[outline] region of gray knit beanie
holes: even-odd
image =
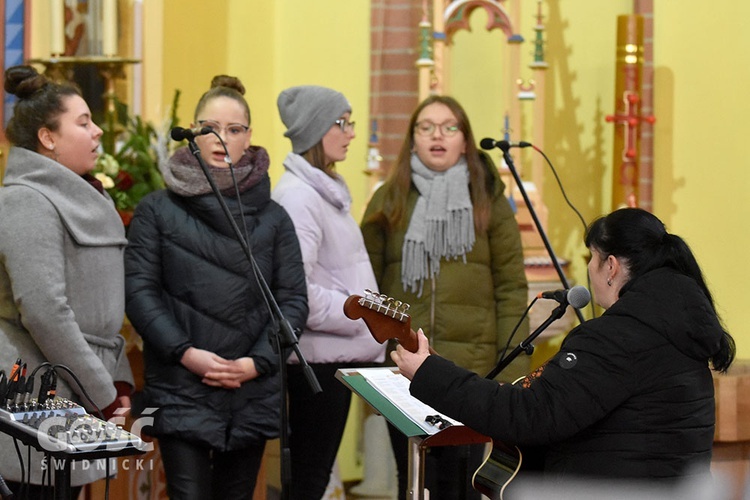
[[[341,93],[329,88],[318,86],[297,86],[282,91],[278,98],[277,103],[281,119],[287,128],[284,135],[291,140],[294,153],[302,154],[317,144],[343,114],[351,111],[351,107],[345,96]]]

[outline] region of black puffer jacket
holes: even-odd
[[[222,450],[242,449],[250,443],[278,436],[281,387],[278,375],[278,360],[270,342],[273,323],[244,253],[213,194],[183,197],[167,191],[150,194],[139,204],[128,233],[130,243],[126,251],[126,279],[127,315],[144,341],[146,383],[145,392],[146,406],[159,408],[154,427],[154,435],[171,435]],[[282,312],[293,328],[303,328],[308,312],[304,271],[298,242],[292,223],[284,209],[270,199],[270,182],[266,174],[260,182],[240,195],[252,253]],[[211,351],[227,359],[252,356],[261,375],[234,390],[210,387],[181,365],[179,360],[189,346]],[[232,213],[238,214],[237,198],[225,198]],[[236,224],[241,227],[240,217],[235,215]]]
[[[713,441],[715,413],[713,386],[708,359],[719,350],[722,330],[709,302],[693,280],[669,269],[657,269],[626,285],[618,301],[599,318],[586,322],[571,332],[556,355],[527,389],[480,378],[431,355],[417,372],[411,385],[412,394],[426,403],[485,434],[509,443],[548,446],[544,470],[554,475],[592,475],[609,477],[674,478],[690,473],[708,473]]]

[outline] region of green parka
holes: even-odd
[[[379,287],[379,292],[410,304],[411,329],[422,328],[436,352],[460,366],[484,376],[496,365],[498,353],[505,349],[509,336],[522,316],[527,304],[528,294],[519,229],[512,210],[503,193],[505,187],[489,157],[481,155],[494,182],[490,223],[486,233],[476,233],[476,241],[471,251],[462,259],[441,261],[439,274],[436,279],[425,281],[421,297],[404,288],[401,281],[402,251],[407,224],[397,227],[386,227],[383,217],[376,217],[383,209],[385,193],[382,187],[373,194],[363,218],[362,229],[365,242]],[[498,376],[498,380],[511,381],[528,373],[529,361],[527,356],[521,356]],[[407,201],[407,218],[411,218],[419,193],[412,182]],[[511,351],[528,333],[528,322],[524,321],[510,345]]]

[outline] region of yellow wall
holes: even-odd
[[[240,77],[245,85],[252,115],[253,142],[268,147],[272,162],[271,175],[274,182],[282,172],[282,161],[291,148],[290,143],[283,135],[285,129],[278,116],[276,98],[281,90],[293,85],[312,84],[328,86],[343,92],[351,102],[358,135],[349,150],[348,159],[337,166],[346,179],[353,194],[355,206],[362,206],[367,195],[368,181],[360,172],[364,170],[367,151],[367,121],[369,102],[369,2],[331,0],[270,2],[263,0],[227,0],[207,2],[199,0],[164,0],[164,45],[163,80],[153,89],[161,94],[164,103],[168,103],[176,87],[182,91],[179,115],[183,124],[191,120],[196,102],[215,74],[226,73]]]
[[[665,20],[657,24],[655,112],[657,119],[655,192],[655,212],[663,217],[670,229],[684,237],[697,255],[727,326],[737,341],[740,357],[750,358],[750,312],[743,291],[750,279],[746,252],[750,245],[750,174],[747,145],[750,128],[748,124],[750,67],[742,62],[750,53],[750,33],[737,21],[750,18],[750,3],[736,0],[721,3],[721,8],[706,10],[706,4],[693,0],[679,3],[656,2],[656,17]]]

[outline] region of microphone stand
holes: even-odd
[[[213,179],[193,137],[188,137],[188,146],[191,153],[195,156],[217,199],[227,220],[230,224],[251,266],[277,326],[274,330],[276,334],[271,339],[278,356],[279,368],[282,388],[281,403],[280,453],[281,499],[288,499],[290,494],[291,475],[290,452],[288,442],[288,421],[286,396],[287,388],[287,381],[286,360],[284,356],[284,349],[291,347],[297,355],[308,383],[314,395],[320,393],[322,389],[314,373],[298,347],[298,339],[290,323],[284,316],[274,297],[255,260],[248,244],[236,223],[218,187]]]
[[[534,348],[532,343],[549,325],[563,316],[568,305],[567,299],[564,299],[550,314],[550,316],[526,338],[521,341],[518,346],[506,356],[503,357],[497,364],[484,378],[493,379],[517,357],[522,351],[529,355],[533,354]],[[573,308],[577,311],[579,309]]]
[[[500,141],[496,146],[502,150],[504,159],[516,183],[533,220],[536,228],[542,240],[553,265],[565,289],[569,289],[570,286],[564,273],[558,261],[540,221],[524,187],[509,151],[511,147],[510,143],[506,141]],[[580,322],[583,323],[584,319],[580,310],[574,308],[576,314]]]

